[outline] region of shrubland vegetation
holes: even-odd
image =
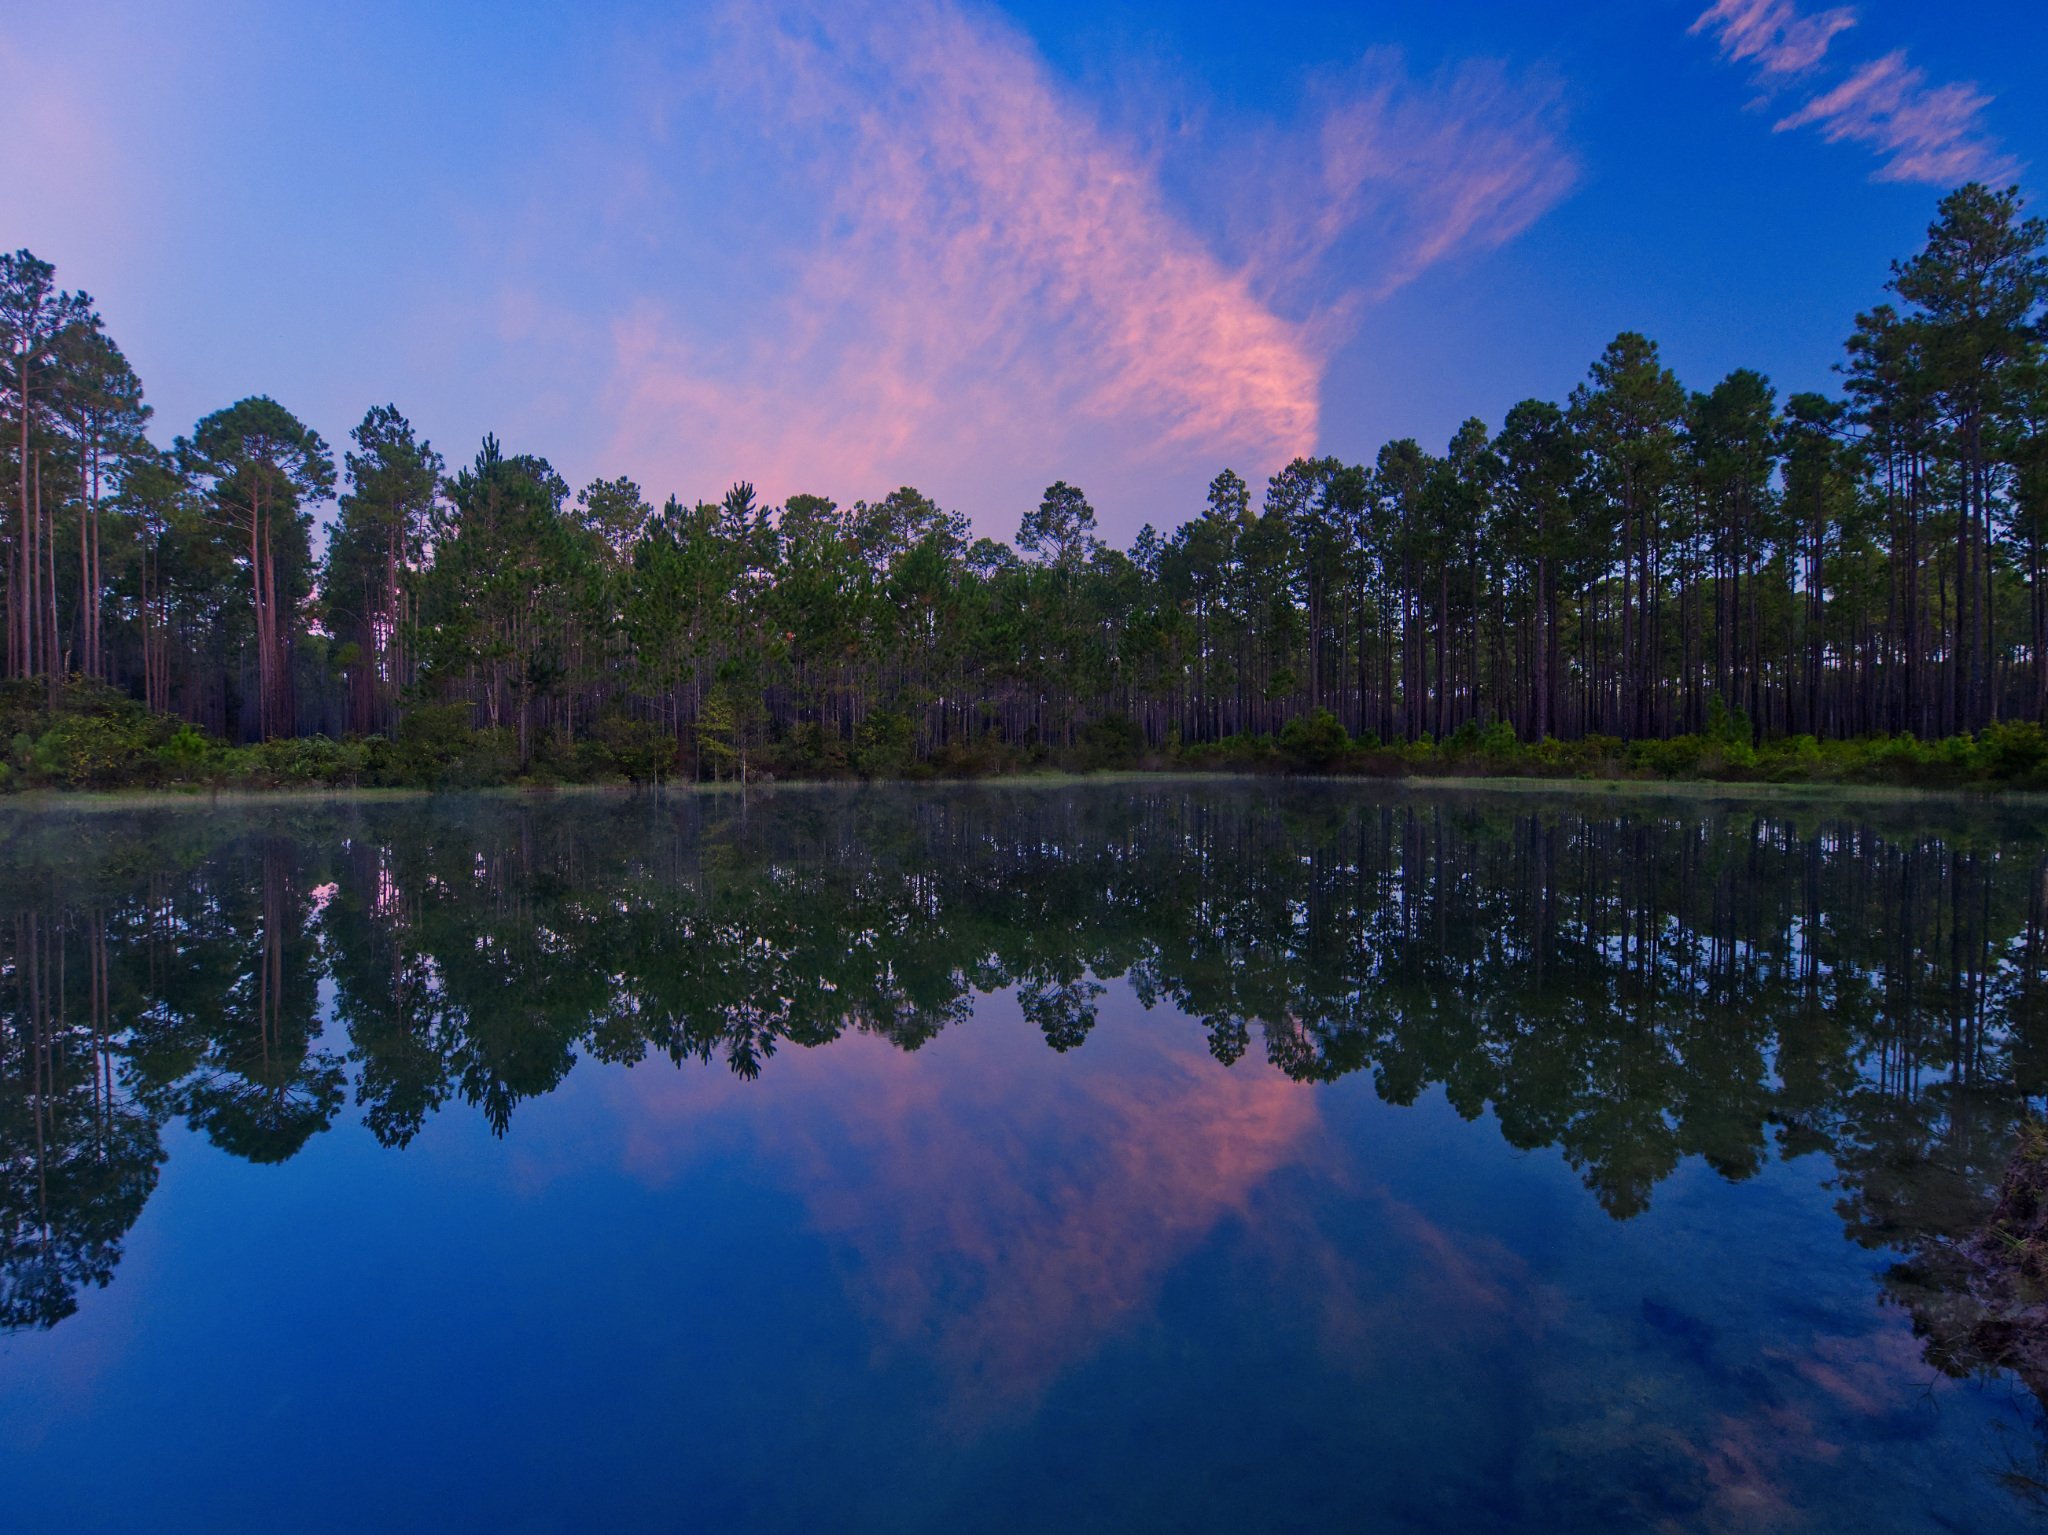
[[[687,778],[972,776],[1040,768],[1148,767],[1983,784],[2040,782],[2048,701],[2048,234],[2015,193],[1969,185],[1943,200],[1923,251],[1893,268],[1887,299],[1853,321],[1838,396],[1778,393],[1749,369],[1689,392],[1642,335],[1618,336],[1565,401],[1516,404],[1498,429],[1467,421],[1441,455],[1398,440],[1366,464],[1299,458],[1254,490],[1227,468],[1181,527],[1110,548],[1082,491],[1056,482],[1004,545],[910,487],[850,507],[807,493],[768,507],[743,483],[714,501],[651,503],[630,479],[599,479],[575,494],[546,460],[487,440],[455,475],[394,406],[368,411],[341,456],[275,400],[252,397],[209,415],[166,451],[150,443],[141,385],[86,296],[59,291],[52,266],[23,251],[0,259],[7,667],[0,785],[478,784]]]
[[[1522,742],[1508,725],[1466,723],[1441,741],[1353,738],[1329,711],[1320,710],[1271,734],[1242,733],[1205,743],[1148,749],[1126,723],[1090,727],[1070,751],[1023,753],[990,741],[919,758],[904,729],[869,732],[849,751],[807,734],[760,748],[748,772],[756,778],[889,779],[974,778],[1015,772],[1133,770],[1347,776],[1874,784],[1926,788],[2048,788],[2048,730],[2030,720],[1991,725],[1976,734],[1923,742],[1908,734],[1832,741],[1804,734],[1754,741],[1746,720],[1717,711],[1704,732],[1632,741],[1604,735]],[[643,722],[612,715],[572,744],[550,739],[524,762],[509,730],[473,728],[462,705],[426,705],[407,711],[395,736],[285,737],[235,746],[100,685],[74,678],[53,714],[40,688],[0,688],[0,792],[33,789],[460,788],[675,782],[680,763],[675,740]]]

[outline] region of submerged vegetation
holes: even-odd
[[[1930,1356],[1955,1372],[1987,1366],[2012,1370],[2042,1400],[2048,1403],[2048,1124],[2030,1115],[2018,1124],[2013,1150],[1987,1215],[1976,1229],[1960,1233],[1927,1233],[1914,1243],[1913,1259],[1900,1270],[1900,1292],[1911,1301]]]
[[[1749,369],[1689,392],[1643,335],[1619,335],[1564,402],[1522,401],[1496,430],[1469,420],[1440,455],[1398,440],[1366,464],[1297,458],[1255,493],[1226,468],[1183,526],[1110,548],[1081,489],[1055,482],[1004,545],[910,487],[847,507],[812,493],[764,506],[747,483],[712,501],[650,503],[629,478],[598,479],[575,494],[545,459],[486,442],[455,475],[394,406],[369,410],[342,456],[274,400],[249,398],[209,415],[165,452],[150,444],[141,385],[86,296],[59,291],[53,267],[24,251],[0,259],[6,519],[5,784],[484,783],[599,779],[968,776],[1040,767],[1225,766],[1384,774],[1450,772],[1973,784],[2036,782],[2048,705],[2048,232],[2012,192],[1971,184],[1944,199],[1923,251],[1894,266],[1887,299],[1853,321],[1839,397],[1778,393]],[[321,551],[315,512],[336,500]]]

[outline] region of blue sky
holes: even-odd
[[[1974,173],[2031,186],[2048,156],[2048,5],[1606,0],[1568,6],[1418,3],[1281,6],[920,0],[695,5],[14,3],[0,24],[0,155],[11,246],[27,245],[94,296],[156,403],[162,439],[245,393],[271,393],[339,445],[367,405],[393,401],[455,461],[487,431],[552,459],[573,482],[626,472],[653,495],[714,496],[733,478],[853,500],[913,482],[1000,536],[1053,477],[1080,482],[1115,538],[1192,515],[1218,467],[1261,477],[1297,451],[1367,457],[1392,436],[1439,447],[1467,414],[1494,422],[1522,396],[1562,397],[1614,332],[1644,330],[1693,387],[1747,364],[1789,389],[1825,387],[1851,318],[1917,242],[1945,185]]]

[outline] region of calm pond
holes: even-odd
[[[2029,1382],[1986,1364],[1953,1245],[1985,1217],[2020,1115],[2048,1091],[2048,822],[2031,807],[1697,801],[1159,781],[1075,786],[372,802],[0,815],[0,1458],[9,1528],[76,1531],[2010,1530],[2037,1527],[2048,1495],[2048,1426]]]

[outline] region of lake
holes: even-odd
[[[2048,1092],[2048,815],[2023,805],[1753,801],[1161,780],[1054,786],[401,800],[0,814],[0,1459],[10,1528],[82,1531],[1998,1530],[2036,1528],[2048,1503],[2047,1389],[1995,1364],[1955,1248],[1986,1216],[2021,1116]]]

